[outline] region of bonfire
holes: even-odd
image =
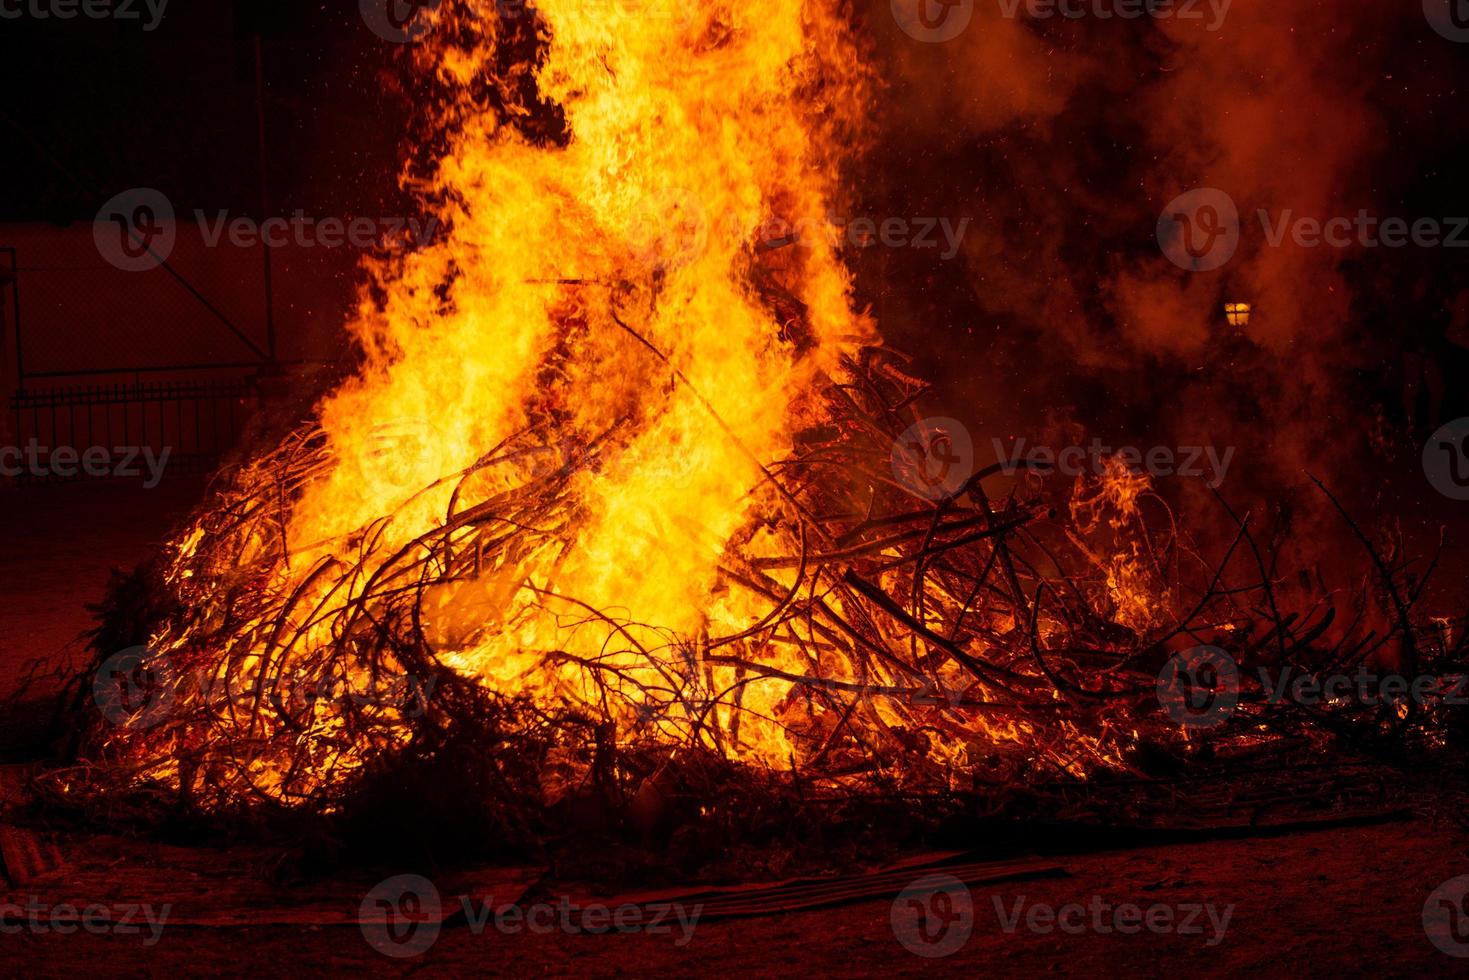
[[[1443,677],[1463,668],[1460,624],[1423,616],[1407,559],[1360,531],[1365,572],[1356,591],[1312,596],[1277,589],[1284,575],[1256,541],[1250,516],[1218,501],[1230,545],[1210,556],[1192,542],[1148,478],[1113,460],[1102,473],[1064,481],[1038,461],[962,466],[950,431],[927,417],[929,390],[856,303],[840,249],[816,229],[843,194],[843,165],[858,152],[876,83],[836,0],[626,5],[543,0],[533,9],[462,0],[440,6],[421,42],[404,48],[427,90],[432,169],[405,168],[405,181],[444,231],[414,253],[370,263],[353,330],[363,353],[360,369],[284,440],[222,472],[207,504],[115,601],[97,653],[104,680],[84,680],[71,761],[42,777],[49,798],[71,805],[212,817],[346,814],[425,768],[515,814],[594,795],[626,807],[670,794],[694,772],[737,773],[816,798],[980,796],[990,787],[1142,780],[1300,742],[1430,747],[1443,739],[1443,712],[1342,700],[1317,708],[1260,698],[1245,668],[1261,662],[1313,672],[1350,668],[1389,651]],[[1204,724],[1207,705],[1227,696],[1239,705]],[[1189,683],[1214,676],[1212,695]]]

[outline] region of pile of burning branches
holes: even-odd
[[[788,457],[763,467],[746,528],[722,553],[712,604],[732,595],[761,612],[741,630],[680,635],[556,591],[555,559],[576,543],[576,477],[607,465],[616,429],[550,459],[546,431],[526,430],[447,480],[450,504],[433,530],[404,544],[386,545],[393,514],[362,528],[314,566],[279,577],[306,549],[286,538],[292,500],[333,461],[324,437],[308,429],[231,478],[162,559],[116,593],[96,666],[77,691],[71,763],[43,776],[42,788],[59,803],[146,815],[340,815],[430,778],[495,802],[505,834],[545,809],[592,794],[629,806],[702,765],[795,786],[812,795],[982,794],[990,787],[1166,774],[1282,743],[1429,750],[1451,732],[1456,673],[1465,670],[1464,630],[1418,613],[1428,573],[1360,536],[1371,569],[1354,592],[1287,591],[1245,518],[1232,515],[1233,542],[1211,562],[1193,549],[1145,478],[1119,465],[1061,488],[1039,462],[955,479],[939,468],[945,431],[914,421],[923,390],[892,351],[868,347],[845,362],[845,379],[825,385],[825,423],[799,434]],[[597,636],[595,650],[581,642],[528,650],[514,676],[488,677],[461,657],[491,635],[514,636],[530,615],[554,616],[562,637]],[[1430,682],[1386,700],[1345,688],[1313,700],[1295,683],[1273,691],[1262,670],[1319,680],[1385,661]],[[517,476],[492,494],[472,494],[478,474],[509,466]],[[122,636],[144,646],[118,654]]]
[[[553,811],[656,815],[678,796],[695,810],[780,789],[802,801],[976,799],[1010,788],[1154,777],[1258,754],[1262,746],[1338,743],[1364,752],[1429,750],[1456,731],[1450,702],[1466,651],[1463,624],[1423,613],[1427,569],[1360,530],[1363,575],[1349,587],[1304,586],[1277,566],[1273,544],[1219,500],[1226,541],[1204,549],[1182,532],[1162,494],[1121,461],[1067,481],[1034,458],[973,472],[951,426],[921,417],[927,391],[853,303],[854,283],[836,241],[794,230],[821,226],[871,103],[866,66],[842,3],[680,3],[680,17],[641,17],[555,0],[510,23],[488,0],[448,4],[411,60],[430,85],[430,129],[404,182],[441,225],[433,243],[372,263],[352,332],[364,354],[361,372],[322,402],[314,423],[232,472],[160,558],[114,590],[68,719],[68,757],[39,780],[48,799],[108,816],[241,821],[360,817],[442,800],[483,838],[530,839]],[[1416,677],[1414,695],[1259,683],[1260,668],[1316,682],[1365,665]],[[446,429],[389,418],[440,411]]]

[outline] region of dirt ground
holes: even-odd
[[[477,973],[565,976],[804,975],[888,975],[1103,976],[1188,974],[1201,976],[1374,974],[1389,977],[1462,975],[1469,959],[1447,955],[1430,940],[1424,926],[1424,908],[1439,885],[1469,872],[1469,843],[1443,821],[1415,820],[1270,838],[1163,846],[1058,859],[1067,875],[977,888],[971,894],[928,897],[916,905],[884,899],[784,916],[698,923],[683,946],[678,929],[668,935],[474,930],[464,923],[447,925],[423,955],[395,960],[373,949],[357,927],[164,928],[155,945],[141,935],[56,934],[6,926],[0,938],[0,973],[5,976],[320,975],[328,973],[443,976]],[[200,492],[197,484],[166,484],[156,491],[91,485],[0,492],[0,694],[14,690],[21,662],[37,657],[75,659],[83,653],[74,639],[88,624],[83,604],[100,599],[109,568],[127,566],[145,557]],[[1160,926],[1120,932],[1114,908],[1128,902]],[[3,724],[6,754],[23,755],[22,719],[10,718]],[[907,948],[902,938],[926,952],[952,945],[952,955],[930,959]],[[1057,928],[1046,910],[1058,911],[1068,929]],[[934,946],[913,938],[924,927]],[[1454,949],[1469,958],[1469,941]]]
[[[1207,843],[1095,855],[1064,861],[1069,876],[976,888],[969,900],[973,923],[968,938],[945,930],[956,904],[931,929],[958,949],[944,959],[926,958],[906,949],[892,923],[894,903],[889,899],[783,916],[696,924],[686,945],[678,929],[667,935],[473,932],[468,926],[447,927],[423,955],[395,960],[374,950],[357,928],[164,929],[156,945],[144,947],[144,936],[18,935],[0,937],[0,967],[8,976],[69,977],[102,970],[106,976],[364,974],[368,975],[647,976],[945,975],[1034,976],[1412,976],[1463,975],[1466,961],[1444,954],[1427,939],[1421,917],[1426,899],[1444,881],[1469,870],[1464,843],[1421,823],[1413,822],[1261,840]],[[1143,930],[1131,935],[1097,931],[1091,912],[1065,920],[1082,931],[1064,932],[1029,911],[1034,907],[1092,906],[1097,899],[1110,905],[1161,906],[1187,934]],[[1215,918],[1197,914],[1195,927],[1186,923],[1195,906],[1214,906]],[[1018,905],[1022,913],[1013,933],[1005,930]]]

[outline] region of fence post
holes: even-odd
[[[17,416],[20,408],[11,401],[20,388],[19,368],[18,305],[17,289],[18,265],[15,251],[11,249],[0,249],[0,450],[16,445],[19,430]],[[0,486],[7,486],[14,480],[0,472]]]

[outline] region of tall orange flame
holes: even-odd
[[[824,220],[867,98],[867,82],[847,27],[827,0],[626,4],[544,0],[535,6],[547,39],[542,59],[509,70],[533,74],[538,93],[565,112],[565,144],[542,145],[520,134],[514,108],[499,114],[475,102],[476,82],[500,76],[504,29],[493,0],[471,0],[443,10],[416,59],[460,97],[437,111],[452,122],[448,147],[421,196],[436,206],[446,234],[400,264],[374,269],[380,302],[365,302],[353,326],[369,357],[361,375],[330,396],[319,411],[334,463],[305,487],[290,513],[285,554],[273,559],[264,537],[247,546],[244,560],[266,560],[273,594],[307,596],[300,609],[349,599],[372,579],[317,574],[325,565],[351,566],[369,535],[386,557],[436,527],[466,486],[481,500],[536,479],[596,444],[600,462],[573,475],[574,532],[548,535],[469,581],[428,587],[423,628],[441,661],[497,690],[594,697],[582,659],[595,657],[600,673],[657,685],[658,668],[648,655],[748,629],[765,611],[716,587],[719,560],[736,535],[749,544],[752,493],[766,478],[764,465],[789,453],[794,431],[813,420],[812,395],[840,358],[875,338],[874,325],[851,309],[849,274],[824,235],[776,252],[762,246],[763,228],[816,226]],[[538,447],[479,469],[466,484],[446,478],[471,468],[485,450],[529,427],[542,435]],[[763,735],[752,725],[744,735],[773,761],[790,756],[776,725]],[[774,713],[784,688],[768,685],[746,705]],[[800,325],[768,297],[774,293],[801,310]],[[160,649],[186,647],[189,637],[157,637]],[[558,669],[543,666],[551,652],[571,655]]]

